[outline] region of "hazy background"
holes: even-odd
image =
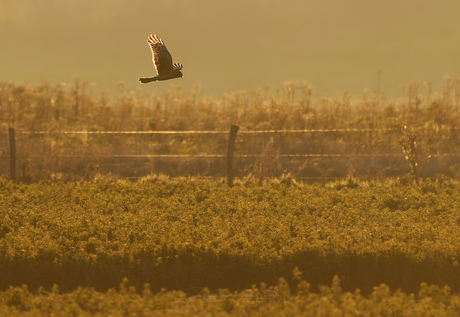
[[[129,0],[0,0],[0,80],[30,83],[38,83],[43,80],[71,83],[76,75],[95,84],[97,88],[113,88],[122,80],[129,89],[142,88],[143,92],[158,92],[177,84],[187,90],[200,82],[204,94],[219,96],[224,92],[268,86],[276,87],[287,81],[308,82],[316,88],[315,96],[335,96],[346,90],[358,95],[366,88],[377,89],[377,72],[382,69],[381,91],[393,98],[401,95],[399,84],[411,80],[432,81],[435,89],[442,86],[444,75],[460,75],[460,0],[435,1],[431,0],[255,0],[251,1],[179,0],[175,1]],[[159,35],[165,42],[175,61],[184,64],[184,79],[142,85],[137,82],[137,77],[155,75],[146,38],[151,32]]]

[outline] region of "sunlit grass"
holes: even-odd
[[[225,94],[220,98],[209,97],[202,94],[198,86],[187,93],[176,88],[157,94],[141,94],[136,91],[126,91],[121,83],[116,94],[91,92],[91,85],[77,78],[72,86],[48,83],[30,85],[0,82],[0,132],[7,133],[7,127],[17,128],[20,174],[24,181],[53,180],[54,174],[59,173],[62,179],[76,179],[84,177],[89,164],[93,164],[97,173],[124,176],[142,176],[152,173],[165,173],[172,176],[189,175],[223,176],[226,172],[224,159],[169,160],[155,159],[106,159],[103,155],[180,154],[227,154],[227,134],[207,135],[63,135],[57,134],[25,135],[20,132],[101,131],[228,131],[232,123],[240,126],[240,131],[275,129],[287,130],[344,129],[378,129],[374,131],[262,135],[238,134],[235,154],[261,155],[270,143],[274,154],[345,154],[359,156],[342,159],[325,157],[308,159],[302,170],[295,170],[299,177],[342,177],[351,175],[363,178],[385,178],[410,172],[409,164],[404,161],[403,152],[402,132],[416,136],[419,165],[416,172],[426,177],[442,172],[455,178],[457,157],[441,155],[460,153],[458,133],[460,86],[458,78],[447,78],[445,86],[440,92],[434,92],[429,84],[412,81],[402,86],[403,97],[394,101],[371,91],[364,92],[362,96],[353,96],[345,92],[337,99],[316,96],[311,85],[299,83],[288,83],[276,89],[264,88]],[[257,174],[262,160],[236,158],[237,177]],[[293,171],[305,162],[284,157],[276,162],[281,168],[270,169],[266,177],[276,176]],[[363,159],[362,155],[392,154],[401,156],[397,158],[374,157]],[[8,153],[7,138],[2,138],[0,145],[4,156]],[[81,157],[57,158],[64,155],[80,155]],[[7,160],[1,162],[7,171]]]
[[[446,284],[456,291],[460,290],[458,271],[460,236],[458,206],[460,183],[443,177],[422,181],[418,187],[401,179],[384,183],[352,180],[334,183],[327,186],[300,184],[289,178],[265,179],[262,183],[250,179],[238,180],[233,188],[228,187],[224,179],[214,180],[199,178],[173,178],[151,175],[140,182],[106,181],[60,184],[13,184],[2,179],[0,189],[0,209],[4,212],[0,228],[0,268],[2,275],[0,287],[23,284],[48,287],[55,283],[65,292],[79,286],[92,286],[102,290],[115,286],[126,276],[137,288],[149,282],[154,292],[164,288],[175,290],[193,286],[216,288],[243,289],[262,282],[274,285],[281,276],[293,285],[291,271],[297,266],[315,291],[321,284],[329,284],[335,273],[341,277],[343,289],[353,291],[357,288],[368,294],[374,286],[384,283],[392,288],[415,292],[422,282],[442,286]]]

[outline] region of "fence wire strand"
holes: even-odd
[[[30,157],[28,158],[40,157],[73,158],[81,158],[85,157],[102,158],[226,158],[227,154],[203,154],[199,155],[175,154],[143,154],[135,155],[137,154],[129,155],[96,155],[92,154],[82,155],[52,155],[16,155],[16,157]],[[271,157],[296,158],[321,157],[341,157],[345,158],[364,157],[398,157],[403,158],[404,154],[280,154],[278,155],[268,155]],[[430,157],[460,157],[460,154],[452,153],[454,154],[438,154],[430,155]],[[247,157],[261,157],[261,154],[235,154],[234,157],[246,158]],[[9,156],[0,156],[0,158],[9,158]]]
[[[17,131],[16,134],[37,135],[62,134],[66,135],[79,134],[103,134],[149,134],[153,135],[158,134],[174,135],[189,134],[228,134],[230,131]],[[240,130],[237,134],[264,134],[287,133],[313,133],[318,132],[322,133],[337,132],[359,132],[382,131],[391,131],[394,129],[388,128],[377,129],[367,128],[352,128],[348,129],[315,129],[293,130]],[[8,134],[6,133],[0,133],[1,134]]]

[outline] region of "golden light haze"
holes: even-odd
[[[197,0],[162,1],[142,0],[129,1],[123,0],[0,0],[0,80],[30,83],[37,83],[43,80],[71,83],[76,75],[100,87],[115,87],[117,82],[123,81],[129,89],[141,88],[143,92],[159,92],[173,85],[181,86],[185,91],[200,82],[203,93],[218,96],[225,92],[269,86],[276,87],[287,81],[308,82],[316,88],[315,94],[335,96],[346,90],[358,96],[366,89],[377,89],[377,71],[382,70],[381,91],[389,96],[396,97],[401,95],[399,85],[410,80],[429,81],[440,89],[445,75],[460,75],[460,0],[437,1],[427,0],[325,0],[319,1],[283,0],[225,1]],[[184,78],[141,86],[137,81],[138,77],[156,75],[146,40],[149,34],[157,34],[163,39],[174,59],[184,65]]]

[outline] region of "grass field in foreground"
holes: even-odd
[[[419,187],[396,180],[385,183],[363,183],[352,181],[325,186],[297,184],[288,178],[270,180],[262,184],[240,181],[231,189],[222,181],[194,178],[169,179],[161,176],[154,176],[135,183],[111,182],[23,185],[0,180],[0,289],[26,284],[32,292],[42,286],[49,290],[56,283],[63,292],[75,290],[78,286],[93,287],[101,292],[117,286],[125,276],[139,290],[148,282],[154,294],[162,289],[177,290],[193,287],[226,288],[232,291],[245,289],[263,282],[274,286],[282,276],[294,290],[296,283],[291,272],[297,267],[316,293],[321,285],[329,285],[334,275],[339,275],[343,291],[354,291],[358,288],[366,295],[376,286],[385,283],[393,290],[400,288],[406,292],[418,292],[421,283],[448,285],[455,293],[460,290],[459,258],[460,252],[460,183],[443,178],[423,181]]]
[[[125,280],[120,285],[119,290],[111,289],[106,293],[98,292],[91,288],[79,288],[71,293],[61,294],[56,286],[49,292],[41,291],[34,295],[25,287],[10,288],[6,291],[0,292],[0,315],[5,316],[152,316],[222,316],[454,316],[460,314],[460,298],[456,295],[450,295],[450,288],[422,285],[417,295],[404,293],[399,291],[392,293],[387,286],[383,284],[375,288],[369,297],[362,296],[358,290],[353,293],[341,291],[339,279],[335,277],[331,287],[322,286],[319,293],[309,292],[308,282],[300,281],[295,294],[291,295],[285,279],[281,279],[275,287],[266,288],[262,284],[260,289],[255,287],[239,292],[230,292],[225,289],[213,291],[206,288],[197,290],[194,295],[188,296],[182,291],[152,293],[147,284],[140,293]]]

